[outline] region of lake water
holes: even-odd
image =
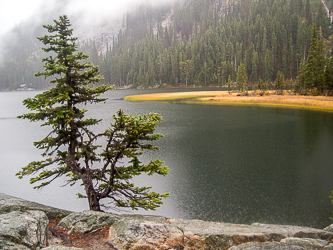
[[[126,113],[140,114],[154,112],[162,114],[164,119],[157,130],[165,135],[157,144],[162,149],[158,152],[148,153],[144,160],[160,158],[171,170],[166,177],[142,177],[135,179],[136,184],[153,186],[153,190],[159,192],[170,192],[171,196],[155,212],[140,210],[134,213],[160,215],[171,217],[250,224],[254,222],[301,225],[322,228],[329,225],[333,207],[329,198],[330,192],[333,188],[333,114],[325,112],[276,108],[237,106],[221,106],[177,104],[165,102],[129,102],[121,99],[127,95],[154,92],[163,92],[166,90],[117,90],[106,93],[109,98],[107,103],[90,106],[88,115],[104,119],[99,129],[107,128],[113,114],[121,107]],[[0,153],[0,192],[52,206],[75,211],[88,210],[87,200],[76,198],[75,193],[84,192],[82,186],[62,187],[64,180],[60,179],[40,191],[33,189],[28,177],[20,180],[14,174],[31,161],[40,159],[41,151],[35,149],[32,143],[44,137],[48,130],[26,120],[17,119],[16,116],[27,112],[21,102],[25,98],[33,96],[39,92],[0,92],[0,126],[1,130]],[[128,213],[132,210],[115,211],[117,213]],[[185,91],[179,89],[167,91]]]

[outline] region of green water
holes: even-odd
[[[135,180],[137,185],[152,185],[157,192],[171,192],[171,197],[166,200],[164,205],[155,212],[137,211],[142,214],[156,214],[164,216],[248,224],[254,222],[301,225],[322,228],[330,224],[329,218],[333,207],[329,198],[330,192],[333,188],[333,114],[315,111],[260,107],[245,107],[176,104],[165,102],[130,102],[120,99],[127,95],[160,91],[164,90],[120,90],[106,93],[109,97],[107,104],[90,107],[89,115],[105,119],[100,128],[105,128],[111,120],[111,116],[121,107],[127,113],[140,114],[150,112],[157,112],[163,115],[164,119],[157,130],[166,136],[157,143],[162,149],[154,154],[149,153],[143,160],[160,157],[171,170],[167,177],[140,177]],[[0,191],[9,194],[55,206],[77,211],[87,209],[86,201],[74,198],[81,186],[61,188],[62,180],[40,192],[33,191],[27,180],[23,181],[11,176],[22,166],[39,156],[41,152],[31,147],[32,141],[40,139],[45,133],[40,131],[37,124],[15,119],[16,114],[25,111],[20,106],[6,105],[7,109],[13,108],[8,114],[0,109],[0,126],[7,130],[2,132],[0,159],[4,173],[0,178]],[[24,97],[24,93],[0,93],[0,101],[6,98],[7,102],[17,103]],[[16,158],[17,152],[21,152]]]

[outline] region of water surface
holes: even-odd
[[[156,153],[148,153],[143,160],[159,158],[172,170],[166,177],[142,177],[135,179],[137,185],[150,185],[158,192],[171,192],[171,197],[167,199],[162,207],[155,212],[140,210],[135,213],[152,214],[189,219],[197,219],[235,223],[251,223],[256,222],[301,225],[322,228],[330,224],[329,218],[333,207],[329,198],[330,192],[333,188],[332,178],[333,174],[333,114],[324,112],[265,107],[192,105],[163,102],[130,102],[121,100],[126,95],[154,92],[162,92],[166,90],[119,90],[106,93],[109,98],[108,103],[89,106],[89,115],[104,119],[98,129],[106,128],[117,110],[121,107],[127,113],[139,114],[153,112],[162,113],[164,120],[157,130],[165,135],[157,144],[162,149]],[[86,200],[76,198],[75,193],[84,192],[80,184],[73,187],[61,187],[64,183],[63,179],[57,180],[52,184],[40,191],[32,189],[28,179],[19,180],[14,174],[30,161],[40,159],[41,151],[34,148],[32,142],[39,140],[47,134],[48,128],[40,128],[39,124],[15,118],[26,111],[21,103],[23,99],[34,95],[39,92],[0,92],[0,124],[1,130],[0,153],[1,170],[0,181],[0,192],[57,207],[77,211],[89,209]]]

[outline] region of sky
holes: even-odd
[[[38,7],[43,0],[0,0],[0,35],[12,28],[16,25],[30,17],[32,14]]]
[[[0,36],[21,22],[26,20],[39,10],[41,3],[45,1],[47,5],[51,5],[60,0],[0,0]],[[63,13],[68,15],[72,12],[83,11],[87,13],[87,16],[92,16],[96,17],[106,15],[116,15],[123,14],[125,10],[137,3],[147,1],[152,1],[158,3],[165,1],[173,1],[171,0],[71,0],[68,5],[68,13]]]

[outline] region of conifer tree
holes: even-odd
[[[278,71],[277,76],[275,83],[276,94],[277,93],[278,93],[278,89],[279,91],[279,93],[282,94],[283,94],[284,84],[283,73],[280,71]]]
[[[302,61],[300,65],[299,75],[297,77],[294,92],[295,90],[295,94],[300,91],[302,91],[303,92],[305,88],[305,69],[304,69],[305,67],[303,61]]]
[[[230,95],[232,92],[232,87],[233,85],[230,74],[228,77],[227,87],[228,85],[228,91]]]
[[[313,26],[311,43],[309,53],[306,64],[305,69],[305,84],[307,91],[313,88],[314,87],[322,87],[318,85],[322,85],[323,73],[322,60],[323,62],[322,51],[322,47],[319,45],[318,40],[318,33],[317,28],[315,23]]]
[[[183,74],[185,78],[185,86],[189,85],[188,84],[188,80],[190,76],[191,70],[192,72],[192,67],[191,60],[187,60],[181,63],[181,65],[182,74]]]
[[[244,92],[245,90],[245,85],[247,78],[245,67],[246,66],[242,63],[241,62],[239,69],[238,67],[237,78],[236,83],[237,81],[237,86],[240,92]]]
[[[332,91],[333,89],[333,56],[329,57],[331,58],[327,58],[325,68],[324,78],[324,82],[323,86],[325,91],[325,95],[329,94],[328,93],[328,91]]]
[[[99,124],[100,120],[93,118],[85,118],[86,109],[80,108],[85,104],[104,102],[106,98],[99,98],[100,94],[104,93],[111,88],[103,85],[94,88],[89,86],[100,81],[99,69],[86,60],[89,56],[77,50],[76,38],[72,36],[71,24],[67,16],[60,16],[59,21],[54,20],[55,25],[47,25],[43,26],[52,34],[37,38],[48,48],[42,48],[46,52],[53,52],[53,55],[43,59],[45,71],[37,73],[36,76],[55,77],[50,82],[56,86],[49,90],[23,101],[24,105],[33,112],[22,115],[19,117],[33,121],[44,121],[43,126],[51,126],[51,132],[43,139],[34,143],[37,148],[44,150],[43,156],[44,160],[31,162],[17,174],[20,178],[34,174],[39,174],[29,180],[31,184],[40,183],[34,188],[41,188],[49,184],[59,177],[64,176],[68,178],[68,184],[74,184],[80,180],[85,188],[85,195],[78,195],[88,199],[90,210],[100,211],[100,200],[108,197],[115,206],[136,208],[154,209],[162,203],[161,199],[169,195],[150,192],[150,187],[135,187],[131,179],[141,173],[165,175],[169,171],[159,159],[143,165],[138,158],[145,150],[158,150],[150,143],[160,138],[162,134],[154,134],[155,128],[162,118],[159,114],[152,113],[144,116],[128,116],[120,110],[115,116],[110,128],[99,134],[95,134],[89,127]],[[101,146],[96,144],[96,140],[101,137],[105,138],[107,143],[104,150],[97,151]],[[128,167],[120,162],[128,158]],[[101,164],[96,168],[96,162]]]

